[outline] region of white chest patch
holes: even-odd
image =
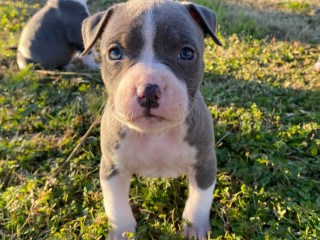
[[[195,147],[189,145],[184,139],[186,135],[187,127],[184,123],[165,132],[148,134],[147,136],[130,129],[127,129],[126,134],[123,140],[121,140],[119,149],[116,152],[113,160],[118,168],[128,172],[131,174],[139,174],[143,176],[154,177],[172,177],[174,178],[184,174],[188,174],[193,169],[192,167],[196,162],[196,157],[197,151]]]

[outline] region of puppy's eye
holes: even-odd
[[[195,53],[194,49],[190,47],[183,47],[180,52],[179,58],[183,60],[189,60],[189,61],[194,59],[196,54]]]
[[[119,47],[114,47],[109,50],[109,55],[108,55],[110,60],[122,60],[124,57],[124,55],[122,51]]]

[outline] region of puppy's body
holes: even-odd
[[[189,180],[189,197],[182,217],[190,223],[184,226],[184,236],[205,239],[210,228],[209,215],[216,175],[216,163],[212,119],[198,88],[203,76],[203,35],[209,33],[216,42],[221,44],[215,35],[215,14],[208,9],[189,3],[180,3],[168,0],[141,1],[133,0],[123,4],[116,5],[105,12],[96,14],[84,21],[83,36],[86,49],[84,53],[90,50],[98,38],[101,38],[102,64],[102,76],[107,89],[109,98],[102,118],[101,129],[101,141],[102,157],[100,169],[100,177],[106,212],[113,229],[109,235],[109,239],[123,239],[123,232],[135,232],[136,223],[128,201],[131,174],[155,177],[177,177],[185,173]]]
[[[19,68],[22,69],[26,67],[29,63],[39,64],[42,68],[49,69],[61,69],[67,66],[72,61],[76,54],[83,51],[84,49],[81,33],[81,27],[82,21],[90,15],[86,4],[85,0],[49,0],[46,5],[37,12],[27,23],[22,32],[18,48],[17,61]],[[93,54],[92,53],[82,59],[83,62],[91,68],[98,68],[98,66],[94,60]]]

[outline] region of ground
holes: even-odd
[[[320,53],[320,2],[315,0],[241,0],[198,0],[197,3],[211,7],[218,15],[218,33],[224,47],[218,47],[210,40],[206,39],[205,75],[201,90],[214,119],[216,134],[218,165],[218,182],[214,195],[210,219],[212,227],[210,239],[320,239],[320,73],[312,68]],[[102,206],[102,196],[98,178],[98,170],[100,158],[99,139],[99,125],[95,126],[84,144],[74,156],[66,160],[89,127],[101,113],[106,96],[99,72],[86,70],[79,63],[74,73],[48,72],[35,72],[32,67],[19,72],[15,60],[15,51],[21,30],[29,17],[43,5],[45,0],[0,1],[0,148],[0,235],[2,239],[105,239],[109,231],[108,222]],[[137,176],[132,179],[130,199],[138,224],[137,239],[183,239],[175,233],[181,230],[181,216],[187,194],[187,183],[184,177],[177,179],[148,179]],[[88,1],[91,12],[103,10],[113,1],[103,0]]]

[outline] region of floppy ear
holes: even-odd
[[[82,24],[82,35],[84,46],[84,50],[81,55],[86,55],[94,45],[99,38],[102,34],[106,25],[113,14],[115,10],[120,4],[111,7],[107,10],[102,12],[97,13],[85,19]]]
[[[216,16],[214,12],[209,9],[205,7],[188,2],[183,2],[182,4],[186,7],[192,17],[196,22],[202,29],[203,30],[205,35],[209,34],[210,36],[217,45],[222,46],[221,42],[220,41],[217,37],[215,33],[216,33]]]

